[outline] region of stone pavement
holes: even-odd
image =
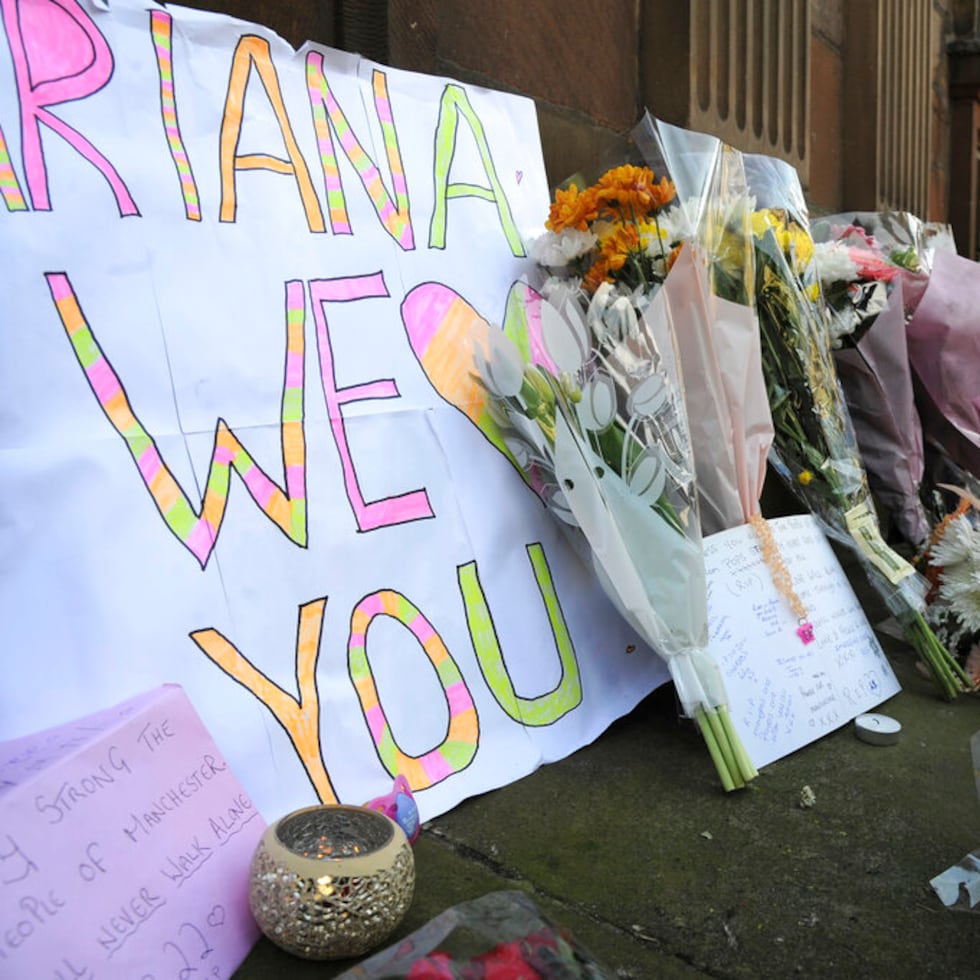
[[[980,976],[980,913],[947,910],[928,882],[980,844],[980,811],[969,748],[969,737],[980,728],[980,695],[945,703],[918,673],[906,645],[885,635],[880,637],[904,690],[877,709],[904,726],[898,745],[882,747],[861,742],[850,724],[765,769],[748,789],[724,794],[700,737],[692,725],[679,719],[671,687],[661,688],[587,747],[504,788],[472,799],[427,824],[415,848],[417,880],[413,906],[386,946],[456,903],[502,889],[522,889],[548,915],[563,925],[619,980],[679,980],[697,978],[862,978],[971,980]],[[262,939],[233,980],[328,980],[354,963],[314,962],[293,958]],[[884,616],[870,599],[864,604],[872,623]],[[811,806],[800,805],[804,786],[816,797]]]

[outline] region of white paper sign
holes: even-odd
[[[709,536],[704,542],[709,595],[709,648],[717,659],[726,684],[732,718],[753,763],[759,768],[791,753],[844,724],[899,692],[900,685],[829,542],[811,515],[797,515],[768,521],[795,590],[805,606],[814,629],[814,641],[805,645],[795,632],[798,624],[785,597],[775,587],[753,527],[745,525]]]
[[[263,26],[148,0],[0,0],[0,612],[5,670],[0,692],[0,741],[63,723],[167,681],[181,684],[266,820],[319,800],[358,804],[390,790],[395,772],[407,775],[424,820],[585,745],[668,677],[663,664],[621,620],[521,476],[458,405],[442,398],[439,352],[468,315],[501,324],[512,285],[534,270],[522,243],[547,218],[548,194],[533,101],[383,66],[311,43],[297,51]]]

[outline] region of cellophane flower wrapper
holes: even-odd
[[[769,461],[796,495],[821,523],[829,536],[854,550],[871,582],[902,628],[906,638],[927,665],[945,697],[950,698],[970,687],[970,681],[924,619],[926,583],[913,567],[885,543],[831,351],[827,309],[822,300],[806,206],[797,173],[788,163],[762,155],[745,155],[747,181],[758,207],[753,219],[756,253],[756,299],[762,336],[763,366],[776,433]]]
[[[964,417],[953,407],[945,415],[914,367],[913,360],[923,363],[926,375],[944,374],[938,397],[955,403],[962,386],[934,361],[945,356],[954,369],[971,368],[977,352],[968,350],[973,317],[957,326],[943,299],[945,285],[937,281],[922,317],[916,315],[938,260],[945,267],[957,250],[949,224],[923,221],[905,211],[855,211],[822,217],[813,223],[819,263],[840,269],[836,276],[821,277],[823,293],[834,313],[831,329],[835,358],[873,494],[888,512],[899,535],[920,549],[930,528],[946,514],[940,483],[949,482],[958,466],[980,471],[980,454],[947,415]],[[870,289],[879,297],[884,286],[889,294],[878,329],[867,331],[877,320],[866,306],[861,312],[847,306],[852,294],[862,306]],[[935,338],[933,306],[939,306],[940,330],[955,335],[951,344]],[[968,291],[977,287],[969,282],[972,263],[953,259],[953,264],[965,271]],[[977,386],[967,382],[968,394]]]
[[[888,259],[875,239],[861,225],[840,225],[831,217],[816,219],[811,229],[814,245],[814,255],[823,299],[828,309],[831,348],[837,349],[844,344],[856,344],[889,304],[896,284],[900,281],[903,270]]]
[[[602,965],[568,930],[541,911],[527,895],[517,890],[494,892],[451,907],[409,935],[341,974],[338,980],[511,980],[538,977],[554,980],[615,980],[615,975]]]
[[[678,327],[676,332],[696,470],[702,532],[707,535],[744,524],[760,512],[760,500],[766,475],[766,462],[773,439],[773,426],[762,370],[759,331],[754,302],[754,258],[750,220],[753,204],[746,184],[741,154],[715,137],[667,124],[648,113],[630,135],[646,163],[656,172],[665,172],[675,184],[687,224],[680,226],[688,247],[673,267],[664,287]]]
[[[503,440],[524,468],[527,480],[559,521],[617,609],[667,663],[684,713],[699,722],[727,790],[738,787],[755,774],[727,720],[727,698],[717,664],[707,650],[707,591],[693,471],[684,405],[671,344],[670,313],[662,289],[638,315],[632,305],[615,313],[626,317],[622,332],[600,319],[590,327],[578,299],[570,295],[558,306],[543,300],[538,311],[543,335],[538,354],[525,359],[519,346],[502,333],[492,334],[486,363],[479,366]]]
[[[690,433],[675,342],[676,329],[667,295],[678,234],[663,206],[673,198],[673,189],[655,183],[649,169],[628,166],[611,170],[597,182],[603,204],[596,210],[578,189],[557,193],[548,233],[535,241],[531,251],[552,275],[537,313],[541,338],[520,335],[534,317],[515,318],[504,332],[492,333],[485,360],[477,358],[476,373],[486,391],[501,438],[525,472],[527,480],[562,524],[617,609],[668,665],[683,713],[697,721],[726,790],[740,787],[757,774],[731,722],[720,669],[708,649],[707,590]],[[569,231],[558,218],[568,215],[596,238],[568,262],[566,252],[551,247]],[[662,203],[636,214],[614,195],[631,201],[633,190]]]
[[[899,280],[891,294],[885,308],[878,316],[873,326],[854,344],[846,343],[832,352],[872,494],[889,518],[896,533],[911,549],[918,550],[927,538],[931,524],[921,498],[925,464],[923,432],[914,392],[914,384],[907,351],[905,320],[902,311],[902,284]]]
[[[977,316],[977,297],[980,293],[980,263],[941,250],[935,253],[926,288],[907,326],[909,356],[916,383],[916,391],[925,437],[955,463],[975,477],[980,477],[980,326]]]
[[[854,223],[843,223],[843,216],[831,216],[814,221],[815,258],[823,297],[826,301],[833,357],[872,494],[890,519],[893,529],[913,551],[922,547],[930,529],[930,521],[920,497],[925,466],[922,425],[917,409],[907,343],[905,291],[912,278],[922,276],[917,253],[909,247],[885,249],[866,228],[878,215],[854,214]],[[907,266],[896,265],[891,256],[899,257]]]
[[[747,185],[742,154],[715,137],[662,122],[648,112],[630,135],[647,164],[668,174],[675,183],[686,217],[685,237],[691,252],[677,261],[664,287],[681,328],[677,334],[699,491],[702,532],[708,535],[751,522],[775,585],[798,620],[796,633],[805,644],[813,638],[812,625],[759,506],[775,432],[762,368],[760,332],[754,299],[755,265],[751,218],[755,205]]]

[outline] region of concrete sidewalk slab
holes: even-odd
[[[909,649],[884,635],[882,639],[904,690],[878,709],[902,722],[902,738],[894,746],[874,746],[857,739],[851,723],[763,771],[749,789],[724,794],[696,729],[678,719],[671,688],[656,692],[591,745],[508,786],[468,801],[426,826],[416,847],[417,887],[413,907],[392,942],[454,904],[499,889],[519,887],[586,946],[618,978],[916,977],[971,978],[980,975],[980,917],[943,908],[928,882],[980,843],[980,816],[968,739],[980,726],[980,699],[973,695],[946,704],[915,669]],[[234,979],[334,977],[352,963],[296,960],[262,940]],[[814,797],[809,807],[800,798],[806,786]]]

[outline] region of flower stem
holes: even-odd
[[[722,725],[727,735],[741,775],[746,782],[758,776],[758,771],[749,757],[739,736],[733,725],[726,705],[720,705],[717,710]]]
[[[725,791],[729,792],[740,787],[736,785],[732,774],[723,754],[715,733],[709,721],[710,713],[699,707],[695,714],[696,719],[717,771],[721,779]]]
[[[758,771],[751,761],[732,722],[726,705],[713,708],[698,707],[695,716],[726,792],[741,788],[758,775]]]
[[[946,700],[953,701],[959,693],[974,689],[974,683],[955,658],[939,640],[920,612],[914,611],[904,628],[906,638],[926,664]]]
[[[728,771],[737,788],[745,784],[740,777],[739,768],[726,731],[720,719],[716,707],[706,710],[706,716],[723,757]]]

